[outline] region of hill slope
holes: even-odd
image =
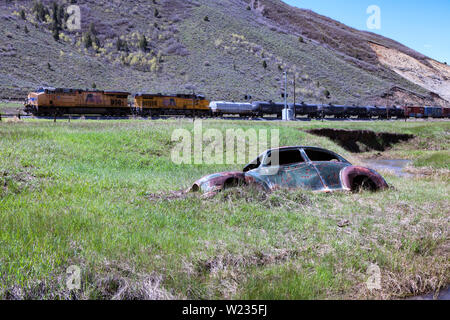
[[[82,29],[78,32],[68,31],[62,18],[62,28],[56,41],[52,34],[54,22],[51,0],[43,0],[44,15],[38,19],[36,7],[31,0],[1,2],[0,28],[7,31],[0,34],[0,97],[24,97],[27,91],[41,85],[87,88],[95,83],[98,88],[128,90],[132,92],[184,92],[192,90],[205,94],[208,98],[241,100],[246,93],[257,99],[279,99],[283,84],[283,72],[288,70],[291,81],[295,76],[297,101],[366,104],[419,103],[449,105],[441,96],[448,99],[448,71],[445,66],[393,41],[374,34],[358,31],[307,10],[293,8],[278,0],[158,0],[110,1],[70,0],[81,7]],[[428,68],[425,78],[418,79],[384,58],[378,47],[389,49]],[[143,35],[148,42],[145,51],[140,45]],[[70,1],[59,1],[64,9]]]

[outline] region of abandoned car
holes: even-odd
[[[315,147],[299,147],[285,147],[266,151],[245,167],[242,172],[226,172],[209,175],[195,182],[188,192],[200,192],[206,195],[213,195],[224,189],[246,185],[255,185],[268,192],[283,188],[290,189],[305,189],[324,192],[341,191],[356,191],[365,190],[376,191],[386,189],[388,185],[382,176],[372,169],[353,165],[341,156],[331,151]]]

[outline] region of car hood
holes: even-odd
[[[196,181],[186,192],[196,192],[201,190],[201,192],[206,193],[214,192],[218,191],[222,189],[226,181],[230,179],[236,179],[245,180],[245,173],[237,171],[232,171],[228,172],[224,172],[208,175]]]

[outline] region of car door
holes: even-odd
[[[247,173],[254,178],[256,182],[263,185],[266,189],[271,190],[282,188],[287,188],[294,189],[299,188],[303,189],[318,190],[323,189],[324,187],[317,172],[312,164],[307,162],[298,148],[292,149],[285,149],[269,151],[266,155],[261,166],[257,169],[251,171]]]
[[[311,149],[306,148],[303,150],[311,164],[314,166],[321,178],[323,183],[327,189],[334,190],[342,189],[342,185],[340,177],[340,173],[342,169],[351,165],[350,163],[341,157],[333,153],[315,149],[311,148]]]

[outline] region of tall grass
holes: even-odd
[[[317,194],[303,191],[283,192],[267,195],[252,189],[226,191],[211,199],[203,199],[194,195],[170,198],[170,191],[184,189],[201,176],[214,172],[239,169],[238,165],[179,166],[170,161],[171,133],[176,128],[193,129],[192,121],[76,121],[68,122],[26,121],[22,123],[0,123],[0,298],[105,298],[191,298],[195,299],[238,298],[298,299],[337,298],[394,298],[431,291],[448,282],[448,174],[406,179],[384,173],[389,184],[395,188],[381,193],[343,194]],[[303,130],[323,125],[317,122],[286,124],[212,120],[205,123],[203,128],[217,128],[224,132],[231,128],[280,128],[281,145],[315,145],[325,147],[357,161],[360,157],[350,154],[329,140],[307,134]],[[336,127],[356,128],[362,126],[376,130],[406,131],[443,142],[448,123],[410,124],[363,124],[335,123]],[[370,292],[365,286],[368,265],[378,264],[382,271],[382,290]],[[82,271],[82,290],[70,292],[65,285],[69,265],[79,265]],[[399,145],[389,152],[414,153],[414,146]],[[350,223],[345,227],[337,226],[342,219]]]

